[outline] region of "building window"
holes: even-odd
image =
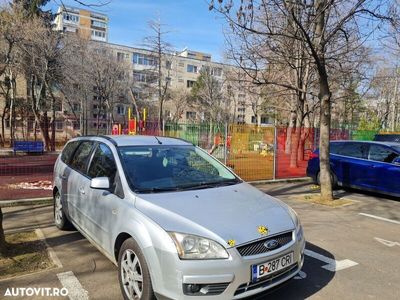
[[[106,23],[94,20],[91,20],[91,25],[95,27],[105,28],[107,27]]]
[[[237,117],[237,121],[240,123],[244,123],[245,121],[245,115],[241,114],[238,114]]]
[[[238,112],[241,113],[245,113],[245,108],[238,108]]]
[[[57,102],[54,103],[54,109],[55,111],[60,112],[62,111],[62,103],[57,101]]]
[[[222,68],[212,68],[211,74],[215,76],[221,77],[222,75]]]
[[[64,124],[65,123],[61,120],[56,120],[55,123],[56,130],[60,131],[63,130]]]
[[[194,85],[195,81],[189,80],[187,80],[187,88],[192,88]]]
[[[80,130],[80,122],[78,121],[73,121],[72,126],[73,124],[73,129],[76,130]]]
[[[166,62],[166,69],[170,70],[172,67],[172,62],[168,60]]]
[[[117,108],[117,114],[120,115],[125,115],[126,111],[124,106],[123,105],[119,105],[115,108]]]
[[[188,64],[187,67],[187,72],[192,73],[196,73],[198,72],[198,68],[197,66]]]
[[[196,119],[196,112],[188,111],[186,113],[186,119]]]
[[[155,57],[154,57],[139,53],[133,53],[133,63],[136,64],[143,65],[156,66],[157,64]]]
[[[246,102],[244,101],[239,101],[238,104],[240,106],[245,106],[246,104]],[[240,95],[239,96],[240,98]]]
[[[68,22],[77,23],[79,22],[79,18],[78,16],[67,13],[64,13],[63,15],[63,19]]]
[[[154,81],[155,79],[155,78],[154,74],[137,71],[133,71],[133,77],[134,81],[139,82],[150,83]]]
[[[91,32],[91,36],[95,38],[105,38],[106,34],[104,31],[92,30]]]
[[[125,53],[119,52],[117,52],[117,61],[120,62],[124,61],[126,56],[125,57]]]
[[[81,108],[80,103],[73,103],[73,111],[76,112],[80,112],[81,110]]]
[[[251,119],[251,123],[255,124],[256,122],[257,124],[257,116],[252,116]]]

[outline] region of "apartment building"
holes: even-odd
[[[148,92],[148,87],[157,85],[154,81],[154,72],[157,67],[157,61],[155,53],[147,49],[115,44],[107,42],[108,38],[108,16],[93,12],[69,7],[60,7],[55,22],[57,30],[76,33],[83,38],[87,38],[94,55],[112,54],[114,59],[126,65],[129,78],[127,84],[133,84],[135,92],[149,110],[153,107],[152,117],[156,116],[157,100],[156,89],[153,88],[153,92]],[[230,89],[228,103],[231,117],[230,122],[242,124],[272,124],[272,120],[266,116],[256,116],[256,107],[261,101],[253,95],[234,78],[238,72],[237,67],[213,61],[211,54],[191,50],[186,48],[181,51],[173,52],[164,55],[162,59],[162,70],[163,76],[168,82],[170,91],[176,91],[189,93],[199,75],[202,68],[209,68],[214,78],[222,82],[224,87]],[[56,107],[56,128],[58,140],[67,140],[72,136],[79,134],[109,133],[110,129],[109,117],[102,111],[100,98],[99,100],[94,91],[85,105],[78,97],[64,101],[62,95],[57,95],[59,100]],[[164,106],[165,117],[166,121],[173,119],[179,122],[199,122],[206,121],[206,117],[199,107],[184,106],[175,99],[167,101]],[[120,96],[113,102],[112,119],[127,128],[128,118],[128,110],[133,105],[128,95]],[[23,120],[19,120],[17,138],[28,138],[33,135],[34,120],[30,115]],[[22,91],[20,97],[27,99],[27,91]],[[6,123],[6,129],[5,136],[8,136],[10,131]],[[26,85],[20,83],[19,87],[26,90]],[[4,102],[0,94],[0,108]],[[82,132],[82,125],[86,128],[86,132]],[[102,32],[101,36],[97,32]]]
[[[80,9],[68,6],[59,6],[56,17],[54,21],[55,26],[55,30],[59,30],[59,31],[76,33],[83,38],[90,39],[90,40],[108,42],[108,18],[106,15],[88,10]]]
[[[183,51],[166,54],[162,59],[162,71],[163,75],[169,83],[169,87],[171,91],[190,91],[198,77],[202,68],[209,67],[214,78],[222,82],[225,88],[231,88],[228,99],[232,116],[235,122],[240,123],[256,123],[271,124],[272,120],[266,116],[255,117],[255,104],[261,101],[254,101],[255,95],[249,94],[246,88],[237,83],[234,77],[238,71],[237,67],[230,65],[212,61],[212,57],[210,54],[184,49]],[[146,49],[108,43],[93,43],[94,47],[105,48],[112,52],[115,58],[119,61],[127,64],[132,81],[135,85],[139,94],[141,87],[149,86],[154,80],[152,73],[156,72],[157,60],[155,54]],[[205,118],[194,108],[188,107],[181,115],[179,121],[185,122],[190,121],[201,121]],[[173,100],[165,102],[165,115],[167,120],[175,114],[176,104]],[[157,98],[155,95],[145,95],[147,101],[151,104],[156,104]],[[127,107],[123,108],[120,107],[128,104],[119,103],[115,109],[119,112],[127,111]],[[117,115],[115,119],[119,119]]]

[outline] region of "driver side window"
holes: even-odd
[[[116,174],[116,166],[114,158],[112,153],[109,147],[103,144],[99,144],[96,149],[90,166],[88,174],[90,178],[101,177],[108,177],[111,183],[113,182]]]

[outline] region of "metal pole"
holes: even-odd
[[[225,126],[225,132],[224,147],[224,163],[226,166],[227,162],[227,147],[228,131],[228,124],[226,121]]]
[[[276,171],[277,159],[277,148],[278,150],[277,143],[277,127],[275,123],[274,130],[274,151],[273,156],[274,154],[273,163],[273,180],[276,180]]]

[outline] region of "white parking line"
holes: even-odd
[[[72,271],[56,274],[63,287],[67,289],[68,291],[68,296],[70,300],[88,300],[89,298],[88,293],[82,286]]]
[[[359,213],[359,215],[360,215],[376,219],[384,221],[389,222],[400,225],[400,221],[393,220],[377,216],[369,214],[363,213]]]
[[[374,239],[384,245],[389,247],[400,246],[400,242],[391,241],[376,237],[374,237]]]
[[[321,267],[329,271],[334,272],[348,268],[349,268],[359,264],[358,263],[347,259],[339,261],[336,260],[325,256],[310,250],[306,249],[305,250],[304,254],[313,258],[321,261],[326,263],[328,264]]]

